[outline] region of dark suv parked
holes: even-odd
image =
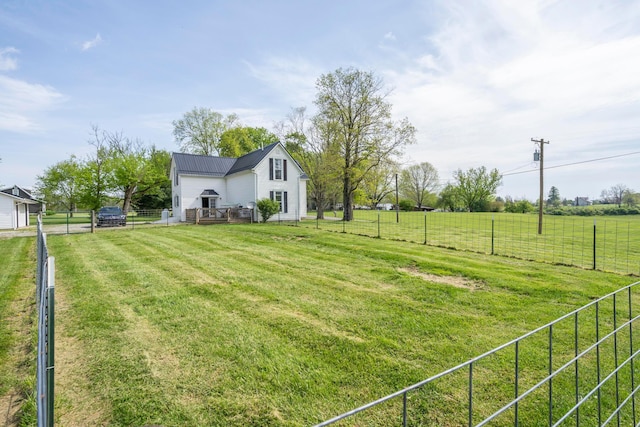
[[[97,226],[126,226],[126,216],[123,212],[121,208],[117,206],[110,206],[106,207],[101,207],[97,215]]]

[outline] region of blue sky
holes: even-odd
[[[115,0],[75,1],[1,0],[0,13],[0,184],[32,187],[45,168],[72,155],[88,156],[91,125],[118,132],[172,152],[179,148],[172,135],[172,122],[196,106],[239,115],[242,124],[272,129],[274,123],[284,119],[292,107],[306,106],[312,114],[316,78],[340,67],[353,67],[378,74],[389,88],[394,117],[408,117],[418,130],[416,144],[407,148],[403,161],[405,165],[427,161],[437,168],[444,184],[456,169],[483,166],[506,173],[498,194],[537,199],[538,172],[508,174],[536,169],[531,138],[551,140],[545,147],[545,166],[575,165],[552,168],[545,172],[545,196],[553,184],[564,198],[583,196],[598,198],[602,190],[621,183],[640,192],[640,1],[591,0],[487,1],[288,0],[260,1],[131,1]]]

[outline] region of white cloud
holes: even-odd
[[[99,33],[97,33],[95,37],[91,40],[83,42],[82,45],[82,51],[86,51],[91,49],[95,47],[101,43],[102,39]]]
[[[601,154],[617,141],[640,140],[640,79],[640,62],[637,55],[640,49],[639,20],[638,7],[631,12],[622,10],[601,12],[603,4],[593,1],[583,4],[562,1],[522,2],[492,1],[477,3],[446,1],[447,16],[442,27],[427,39],[432,49],[418,56],[406,68],[385,72],[386,82],[395,88],[392,98],[395,114],[408,117],[418,129],[419,144],[408,150],[415,161],[430,161],[443,170],[452,170],[484,164],[506,170],[527,162],[533,149],[530,137],[543,137],[553,141],[549,152],[557,164],[563,159],[581,159],[587,149]]]
[[[315,97],[315,83],[317,79],[323,72],[315,65],[301,58],[292,58],[272,56],[262,63],[258,65],[245,61],[251,75],[255,78],[267,84],[277,92],[279,96],[283,97],[294,106],[306,105]]]
[[[387,40],[394,41],[396,40],[396,36],[391,32],[387,32],[384,36],[384,39]]]
[[[16,132],[31,132],[40,129],[38,115],[41,111],[47,111],[56,104],[64,100],[64,96],[52,87],[38,84],[34,84],[0,75],[0,130],[6,130]]]
[[[0,48],[0,71],[9,71],[17,69],[17,60],[9,55],[20,53],[18,49],[11,47],[5,48]]]

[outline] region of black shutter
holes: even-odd
[[[274,171],[273,164],[273,158],[269,158],[269,180],[273,180],[274,178],[273,174],[274,176],[273,169]]]
[[[287,181],[287,160],[285,159],[283,159],[283,177],[284,181]]]
[[[288,199],[287,195],[288,195],[286,191],[284,193],[283,191],[284,207],[284,213],[288,213]]]

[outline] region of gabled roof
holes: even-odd
[[[249,170],[255,167],[275,146],[279,144],[279,142],[275,142],[259,150],[256,150],[238,158],[233,166],[229,171],[228,174],[231,174],[246,170]]]
[[[36,199],[31,195],[30,191],[26,190],[20,186],[14,185],[14,186],[2,189],[0,189],[0,193],[10,196],[15,199],[21,199],[25,201],[33,204],[41,202]],[[18,190],[19,195],[14,195],[13,192],[14,188]]]
[[[256,166],[280,143],[276,142],[257,150],[256,150],[238,158],[233,158],[209,156],[180,153],[173,153],[173,157],[175,161],[177,170],[179,174],[200,175],[204,175],[222,177],[243,171],[252,169]]]

